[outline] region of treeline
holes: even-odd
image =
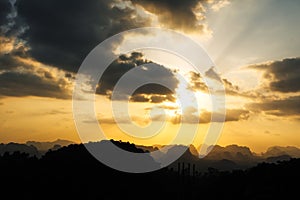
[[[181,170],[178,171],[165,168],[155,172],[140,174],[132,174],[120,172],[112,169],[102,164],[89,154],[83,145],[71,145],[55,151],[50,151],[41,158],[31,157],[24,153],[20,153],[16,152],[12,154],[6,153],[0,157],[1,176],[0,174],[1,186],[1,196],[6,196],[11,198],[34,199],[54,198],[57,199],[66,198],[70,199],[74,198],[93,199],[160,199],[164,198],[171,199],[200,199],[204,198],[215,199],[268,199],[287,198],[298,195],[297,191],[298,187],[297,182],[300,177],[300,159],[292,159],[288,161],[283,161],[276,164],[262,163],[252,168],[246,170],[220,171],[210,167],[206,173],[196,173],[193,166],[186,163],[180,163]],[[130,151],[141,153],[141,150],[128,143],[114,142],[119,146]]]

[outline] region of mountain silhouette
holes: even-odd
[[[156,165],[162,163],[163,156],[171,157],[175,157],[179,152],[183,152],[183,155],[170,165],[169,168],[175,171],[182,170],[182,166],[178,167],[179,163],[186,163],[186,167],[190,164],[190,171],[193,166],[197,172],[207,172],[208,168],[214,168],[221,171],[228,170],[246,169],[254,166],[261,162],[276,163],[279,161],[289,160],[291,158],[300,158],[300,149],[296,147],[282,147],[276,146],[268,148],[266,152],[259,155],[251,151],[248,147],[235,145],[229,145],[224,147],[217,145],[208,147],[209,154],[200,160],[197,148],[192,145],[188,147],[183,145],[176,145],[160,146],[158,145],[154,147],[151,146],[135,145],[128,142],[114,141],[112,140],[113,143],[126,151],[138,153],[158,151],[165,146],[165,150],[160,154],[149,154],[152,156],[147,159],[150,165],[152,164]],[[75,143],[67,140],[57,140],[52,142],[41,142],[29,141],[24,144],[13,143],[5,144],[0,144],[0,155],[2,155],[6,152],[11,153],[16,152],[25,153],[31,156],[35,156],[39,158],[45,154],[50,150],[55,151]],[[104,140],[101,144],[105,144]]]
[[[267,158],[268,157],[275,157],[280,156],[287,155],[294,158],[300,158],[300,149],[296,147],[289,146],[285,147],[276,146],[268,148],[266,152],[262,154],[264,155],[263,156]]]
[[[0,155],[3,155],[5,153],[11,153],[18,152],[25,153],[31,156],[40,156],[40,152],[38,150],[35,146],[22,144],[14,143],[9,143],[7,144],[0,144]]]
[[[30,141],[26,142],[26,145],[31,146],[37,147],[38,151],[42,152],[46,152],[51,149],[55,147],[57,149],[58,146],[62,147],[67,146],[71,144],[74,144],[74,142],[66,140],[57,139],[56,141],[50,142],[42,142]]]
[[[253,167],[243,170],[237,170],[221,171],[213,167],[209,167],[206,172],[194,171],[193,165],[186,163],[181,160],[180,167],[184,166],[179,174],[175,169],[164,168],[154,172],[139,174],[133,174],[117,171],[106,166],[95,159],[82,144],[73,144],[66,147],[62,147],[55,151],[51,150],[40,158],[32,157],[25,153],[16,152],[12,153],[5,153],[0,156],[0,164],[2,171],[0,177],[1,195],[13,198],[27,199],[56,198],[66,198],[71,199],[75,198],[92,199],[149,199],[200,199],[204,198],[213,199],[276,199],[280,198],[289,199],[298,195],[298,185],[294,183],[300,179],[300,159],[291,159],[274,163],[261,163]],[[113,141],[116,145],[125,150],[129,150],[136,153],[142,153],[142,150],[133,144]],[[224,159],[215,163],[231,168],[234,162]],[[185,154],[186,158],[192,156],[197,157],[188,150]],[[202,162],[214,162],[211,159]],[[239,152],[244,155],[246,152]]]

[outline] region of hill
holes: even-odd
[[[94,199],[155,199],[159,198],[176,199],[199,199],[203,198],[216,199],[274,199],[281,198],[290,199],[298,194],[298,185],[293,183],[298,181],[300,177],[300,159],[292,159],[276,163],[261,163],[251,168],[244,170],[222,171],[213,168],[209,168],[207,172],[190,174],[177,172],[173,170],[165,168],[155,172],[140,174],[132,174],[120,172],[109,168],[99,162],[87,152],[86,148],[82,145],[73,144],[59,149],[55,151],[49,151],[41,158],[30,157],[24,153],[14,153],[10,154],[6,153],[0,156],[0,165],[3,172],[0,176],[1,195],[16,198],[41,199],[41,197],[54,198],[66,198],[71,199],[75,198]],[[140,154],[141,150],[128,143],[115,142],[120,147]],[[232,161],[222,160],[222,164],[232,165]],[[191,152],[187,151],[188,156],[191,156]]]

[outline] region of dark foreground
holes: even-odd
[[[276,164],[269,164],[263,163],[247,170],[237,170],[230,172],[221,172],[212,168],[206,173],[200,173],[196,175],[182,175],[175,171],[164,169],[155,172],[142,174],[130,174],[116,171],[103,165],[93,158],[86,150],[83,145],[71,145],[55,151],[48,152],[43,158],[39,159],[21,153],[5,154],[0,157],[0,166],[1,170],[0,181],[1,181],[0,194],[2,197],[6,196],[11,198],[32,199],[58,199],[65,198],[70,199],[74,198],[93,199],[199,199],[207,198],[212,199],[272,199],[297,197],[299,187],[297,183],[300,177],[300,159],[292,159],[288,161],[283,161]],[[123,145],[126,150],[126,144],[118,144]],[[128,149],[132,152],[136,149]]]

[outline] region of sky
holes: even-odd
[[[261,152],[272,146],[300,146],[300,140],[298,134],[300,126],[300,56],[300,12],[300,2],[291,0],[284,1],[276,0],[255,1],[251,0],[160,0],[130,0],[126,1],[114,0],[69,1],[61,0],[0,0],[0,143],[35,141],[50,141],[58,139],[67,139],[75,142],[99,140],[97,129],[90,128],[92,121],[89,117],[82,119],[80,125],[92,134],[87,137],[78,134],[74,117],[72,95],[79,68],[86,57],[97,45],[116,34],[136,28],[151,27],[171,29],[198,43],[206,53],[207,57],[200,56],[196,67],[207,67],[204,73],[199,73],[186,58],[167,51],[152,49],[134,49],[130,52],[124,51],[146,41],[153,41],[164,44],[171,40],[167,34],[160,33],[152,34],[146,31],[134,34],[124,34],[106,48],[103,57],[113,54],[116,58],[104,72],[99,81],[87,84],[84,91],[87,96],[93,91],[95,98],[95,115],[107,139],[123,140],[145,145],[161,145],[170,144],[180,128],[184,126],[184,132],[177,138],[176,143],[188,144],[196,126],[196,134],[192,143],[197,147],[204,143],[210,126],[215,123],[223,127],[216,144],[223,145],[236,144],[249,147],[256,152]],[[213,109],[208,83],[222,83],[226,94],[226,114],[217,109]],[[140,87],[132,93],[126,95],[125,91],[130,87],[130,83],[120,84],[115,100],[116,104],[112,104],[113,92],[118,81],[132,70],[138,70],[139,76],[129,74],[129,80],[140,80],[167,85],[151,84]],[[195,57],[200,53],[190,50],[184,41],[177,40],[173,45],[182,49],[188,56]],[[212,114],[218,116],[216,120],[211,121]]]

